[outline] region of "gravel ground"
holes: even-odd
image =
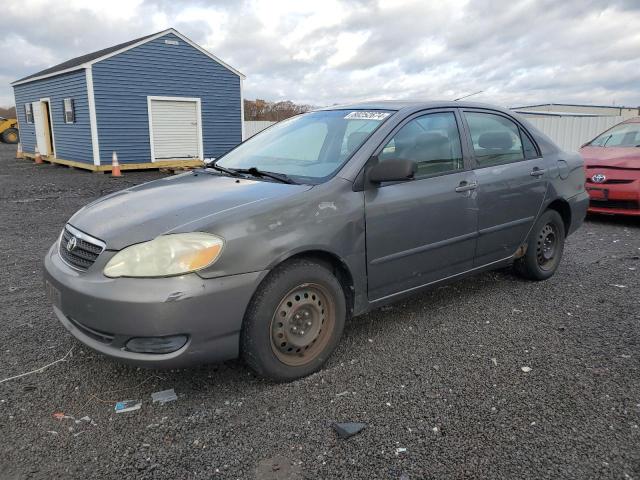
[[[41,260],[72,212],[104,193],[162,176],[156,172],[126,173],[123,179],[13,159],[13,148],[0,144],[0,252],[3,269],[0,278],[0,380],[35,369],[67,356],[42,372],[0,383],[0,478],[113,478],[266,479],[577,478],[640,479],[640,220],[592,217],[568,242],[558,275],[543,283],[522,282],[507,271],[493,272],[415,296],[410,300],[355,319],[346,327],[342,343],[323,371],[292,384],[272,384],[256,378],[239,362],[179,371],[152,371],[119,365],[83,347],[56,321],[42,288]],[[338,439],[330,426],[333,421],[366,422],[365,430],[347,440]],[[151,403],[150,393],[174,387],[179,400],[162,406]],[[141,410],[115,415],[115,400],[142,399]],[[53,417],[58,412],[88,421]]]

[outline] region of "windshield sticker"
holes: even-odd
[[[366,120],[381,121],[388,117],[391,114],[387,112],[371,111],[353,111],[346,115],[343,119],[360,120]]]

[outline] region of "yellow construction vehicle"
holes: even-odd
[[[7,119],[3,117],[0,117],[0,141],[10,144],[17,144],[19,141],[19,135],[17,119],[13,118]]]

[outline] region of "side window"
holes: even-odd
[[[380,161],[392,159],[403,159],[415,161],[418,165],[416,177],[434,175],[464,169],[458,126],[453,112],[445,112],[424,115],[412,120],[402,127],[384,147],[379,156]]]
[[[504,117],[488,113],[470,112],[464,112],[468,124],[473,143],[477,165],[480,168],[520,161],[524,159],[523,147],[519,130],[516,124]]]
[[[31,124],[34,123],[32,105],[31,103],[27,103],[23,106],[25,107],[25,112],[26,122]]]
[[[538,153],[534,145],[527,135],[521,129],[520,136],[522,140],[524,155],[526,159],[531,159],[539,157]]]
[[[64,120],[67,124],[71,123],[75,123],[75,107],[73,98],[65,98],[63,100]]]

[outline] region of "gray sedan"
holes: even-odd
[[[256,373],[280,381],[295,380],[319,369],[335,349],[348,319],[422,290],[478,272],[513,265],[518,274],[535,281],[551,277],[560,264],[565,238],[582,224],[588,205],[581,156],[565,152],[524,120],[501,108],[466,102],[375,102],[322,109],[283,121],[243,143],[203,169],[129,188],[101,198],[75,213],[45,257],[45,284],[60,322],[81,342],[111,357],[134,364],[170,368],[242,357]]]

